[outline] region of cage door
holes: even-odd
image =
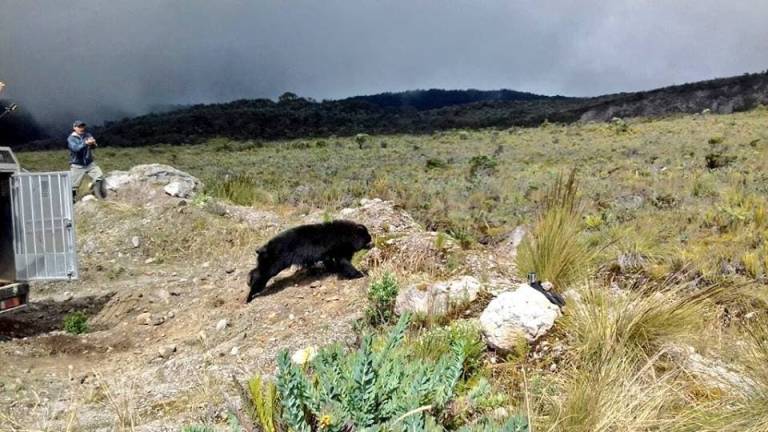
[[[13,214],[13,238],[17,279],[21,281],[76,279],[78,275],[74,227],[71,184],[68,172],[53,172],[51,173],[16,173],[11,178],[11,187]]]

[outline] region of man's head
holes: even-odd
[[[74,131],[81,135],[85,133],[86,129],[86,123],[82,121],[78,120],[73,123],[73,127]]]

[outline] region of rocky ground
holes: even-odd
[[[294,350],[338,340],[354,342],[353,325],[364,309],[369,278],[342,281],[335,275],[312,275],[304,271],[288,270],[279,275],[266,294],[244,305],[247,274],[256,261],[253,252],[260,242],[288,226],[322,220],[322,211],[302,215],[290,209],[256,209],[195,198],[200,182],[173,168],[154,165],[110,175],[111,196],[104,203],[87,198],[75,205],[81,278],[77,281],[33,284],[29,308],[0,317],[0,406],[6,407],[0,415],[7,430],[178,430],[182,424],[222,421],[226,416],[221,407],[234,398],[231,377],[243,381],[254,375],[273,373],[277,351],[284,349]],[[439,302],[452,302],[455,296],[477,295],[477,283],[504,288],[511,283],[509,261],[521,234],[517,232],[496,250],[466,251],[435,233],[424,232],[408,214],[381,200],[364,200],[359,207],[344,209],[337,216],[367,224],[378,245],[358,263],[373,276],[385,269],[408,270],[406,283],[420,292],[428,281],[474,275],[454,293],[450,285],[443,285],[436,297]],[[87,312],[91,331],[81,336],[61,331],[64,317],[75,310]]]

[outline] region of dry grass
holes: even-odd
[[[569,303],[567,312],[562,321],[562,328],[570,340],[572,356],[579,365],[600,364],[617,356],[621,356],[636,360],[654,356],[665,343],[691,339],[703,329],[706,322],[713,317],[710,298],[717,293],[716,288],[695,293],[676,287],[661,288],[654,291],[631,291],[612,293],[604,288],[590,285],[580,293],[582,299]]]
[[[519,275],[524,279],[529,272],[536,272],[538,279],[552,282],[556,288],[562,290],[586,274],[593,254],[584,244],[581,238],[581,215],[575,171],[572,171],[567,179],[559,177],[545,196],[543,202],[543,210],[530,233],[525,238],[520,246],[516,259]]]
[[[660,375],[654,372],[656,358],[641,362],[619,354],[591,367],[571,369],[558,377],[556,384],[559,394],[551,396],[546,402],[549,406],[549,416],[541,421],[543,427],[538,430],[572,432],[648,431],[661,429],[674,423],[674,414],[669,410],[679,399],[678,392],[673,382],[674,375],[672,371]]]

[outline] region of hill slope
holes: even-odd
[[[243,100],[220,104],[198,105],[161,114],[152,114],[108,123],[96,130],[102,144],[124,147],[151,145],[160,143],[173,144],[197,143],[213,137],[225,137],[239,140],[293,138],[313,136],[318,137],[336,135],[345,136],[361,133],[389,134],[396,133],[428,133],[443,129],[525,126],[539,125],[546,120],[566,123],[595,120],[604,121],[614,117],[659,116],[681,113],[693,113],[708,109],[716,113],[729,113],[747,110],[761,104],[768,104],[768,73],[758,73],[662,88],[646,92],[623,93],[590,98],[549,97],[503,90],[498,92],[432,90],[349,98],[343,100],[317,102],[289,95],[276,102],[267,99]],[[43,149],[61,147],[59,138],[17,145],[17,149]]]

